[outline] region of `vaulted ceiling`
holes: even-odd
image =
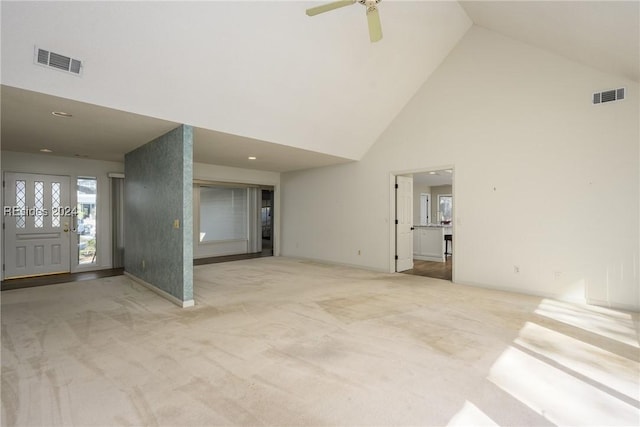
[[[2,150],[37,152],[41,148],[50,148],[55,154],[121,161],[125,153],[183,122],[196,128],[194,161],[276,171],[294,170],[360,159],[474,23],[609,73],[639,81],[639,2],[478,2],[385,0],[379,5],[384,37],[379,43],[369,43],[365,10],[359,3],[311,18],[306,16],[304,10],[321,2],[276,1],[150,2],[2,2]],[[81,77],[34,65],[34,46],[83,60]],[[71,112],[74,118],[62,119],[50,115],[52,109]],[[247,156],[259,157],[249,162]]]
[[[603,71],[625,77],[636,82],[640,81],[640,1],[464,1],[460,2],[464,9],[475,24]]]

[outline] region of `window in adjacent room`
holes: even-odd
[[[438,195],[438,218],[439,222],[447,224],[451,223],[452,217],[452,195]]]

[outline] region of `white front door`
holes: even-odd
[[[70,239],[71,209],[69,205],[69,177],[21,173],[4,173],[4,203],[3,208],[4,238],[4,279],[10,278],[68,272],[70,271]]]
[[[396,263],[396,271],[399,272],[411,269],[413,268],[413,177],[396,176],[396,252],[397,256]]]

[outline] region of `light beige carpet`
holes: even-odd
[[[195,267],[195,308],[181,309],[124,277],[120,277],[2,292],[2,425],[200,426],[229,425],[258,426],[515,425],[640,425],[638,314],[457,285],[438,280],[399,274],[393,275],[273,257]]]

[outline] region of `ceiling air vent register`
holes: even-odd
[[[598,104],[622,100],[625,98],[625,88],[620,88],[616,89],[600,92],[594,93],[593,96],[593,104]]]
[[[64,55],[60,54],[36,47],[35,50],[35,62],[40,65],[71,73],[76,75],[80,75],[82,67],[82,60],[74,59]]]

